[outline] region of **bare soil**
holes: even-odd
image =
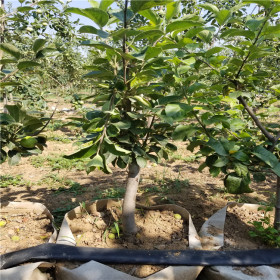
[[[10,213],[9,209],[2,207],[0,211],[0,220],[3,226],[0,227],[0,254],[6,253],[23,249],[42,244],[48,241],[52,234],[53,230],[50,219],[44,214],[39,215],[31,212],[23,213]]]
[[[136,236],[132,236],[129,238],[123,238],[121,223],[121,210],[117,207],[113,207],[95,216],[87,214],[84,214],[82,218],[74,218],[69,224],[78,246],[87,246],[101,248],[112,248],[152,250],[186,250],[188,247],[188,223],[180,219],[176,219],[171,211],[138,210],[135,216],[136,223],[139,230]],[[145,277],[158,271],[164,268],[164,266],[140,265],[111,265],[113,268],[137,277]],[[120,235],[116,231],[116,226],[113,224],[116,223],[120,230]]]
[[[248,249],[262,249],[270,247],[266,245],[259,239],[250,237],[249,232],[254,230],[254,226],[251,224],[255,221],[259,221],[264,218],[264,211],[255,211],[251,209],[246,209],[236,206],[232,208],[229,207],[226,215],[226,219],[224,231],[224,245],[222,248],[223,250]],[[272,222],[275,216],[271,213],[271,220]]]

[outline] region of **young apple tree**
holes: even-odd
[[[188,79],[188,86],[186,90],[186,97],[192,105],[196,105],[193,110],[194,124],[177,126],[173,134],[173,139],[190,139],[189,149],[193,151],[195,147],[200,147],[198,154],[206,156],[206,161],[200,166],[200,170],[208,166],[212,176],[218,176],[222,171],[225,175],[224,183],[227,190],[236,194],[250,192],[251,173],[255,181],[261,181],[265,179],[269,171],[277,175],[276,198],[276,212],[274,224],[276,229],[280,229],[280,170],[279,153],[280,149],[279,100],[280,69],[279,64],[279,44],[280,28],[279,19],[280,5],[279,1],[231,1],[232,6],[228,9],[223,9],[204,1],[200,6],[205,22],[211,22],[211,27],[205,28],[203,37],[194,30],[189,30],[185,36],[189,36],[193,40],[198,36],[202,39],[203,45],[191,50],[185,47],[183,57],[187,59],[190,55],[196,60],[191,70],[183,74],[181,78]]]
[[[93,26],[82,26],[79,32],[94,34],[97,39],[82,42],[82,46],[88,46],[95,57],[91,65],[84,66],[91,71],[83,78],[93,78],[97,92],[92,102],[96,105],[96,109],[87,113],[85,117],[72,120],[79,122],[87,133],[85,140],[85,148],[67,158],[81,157],[80,158],[88,157],[92,159],[87,166],[87,171],[91,172],[97,168],[107,173],[111,172],[109,167],[110,163],[121,168],[128,168],[128,175],[123,207],[122,220],[124,232],[129,235],[137,232],[134,215],[141,168],[145,167],[148,161],[157,162],[162,158],[167,158],[169,150],[176,150],[176,146],[168,142],[175,121],[184,120],[192,110],[192,106],[185,102],[179,103],[184,95],[177,91],[175,84],[177,73],[174,72],[174,65],[178,64],[188,66],[192,60],[182,61],[177,58],[175,52],[194,41],[178,35],[192,28],[203,26],[204,22],[198,14],[181,13],[180,1],[125,1],[118,3],[118,10],[110,7],[114,1],[90,1],[93,7],[84,9],[68,8],[65,12],[72,12],[90,18],[97,25]]]

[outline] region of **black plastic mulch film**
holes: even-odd
[[[184,266],[245,266],[268,265],[280,265],[280,249],[245,250],[233,251],[216,251],[194,250],[135,250],[117,249],[78,247],[49,243],[1,255],[1,269],[13,267],[26,262],[45,261],[75,261],[86,262],[93,260],[105,264],[146,264],[161,265]]]

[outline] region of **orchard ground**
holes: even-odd
[[[45,205],[55,217],[57,226],[60,226],[64,213],[70,210],[81,203],[103,198],[123,198],[125,189],[126,170],[112,167],[113,173],[109,175],[97,170],[88,175],[83,168],[87,161],[68,160],[64,159],[63,155],[71,154],[80,148],[74,144],[81,133],[77,128],[61,126],[68,122],[70,117],[75,115],[76,111],[71,109],[71,104],[66,104],[61,97],[58,103],[56,114],[44,133],[48,138],[47,146],[41,155],[23,158],[17,166],[9,166],[7,162],[1,165],[1,202],[14,201],[24,201],[39,202]],[[231,201],[269,205],[273,205],[275,201],[276,181],[276,176],[272,174],[263,183],[256,183],[252,182],[251,187],[254,192],[248,194],[234,195],[225,192],[222,177],[212,178],[206,167],[202,173],[197,170],[203,159],[196,158],[194,154],[187,150],[187,142],[174,142],[179,149],[175,152],[171,152],[169,160],[163,160],[158,164],[150,163],[142,170],[139,190],[137,196],[137,201],[150,206],[156,204],[173,203],[183,207],[191,213],[196,229],[199,230],[201,226],[211,215]],[[57,99],[48,102],[50,112]]]

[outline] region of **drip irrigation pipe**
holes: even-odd
[[[217,251],[195,250],[138,250],[116,249],[81,247],[77,247],[66,245],[45,243],[41,245],[1,255],[1,269],[9,268],[26,262],[49,261],[66,261],[75,262],[73,261],[86,262],[93,260],[105,264],[146,264],[161,265],[184,266],[244,266],[267,265],[280,265],[280,249],[245,250],[235,251]]]

